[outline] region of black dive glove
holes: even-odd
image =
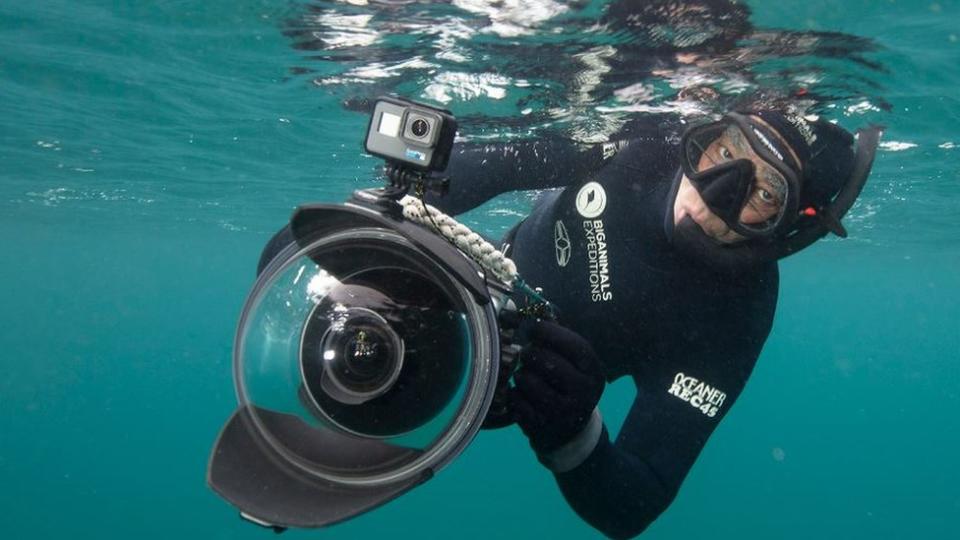
[[[514,376],[515,387],[511,391],[511,404],[517,422],[540,458],[558,449],[581,433],[590,421],[605,385],[601,364],[591,345],[581,335],[555,323],[544,320],[537,322],[530,333],[531,343],[521,352],[519,369]]]

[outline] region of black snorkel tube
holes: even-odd
[[[805,209],[797,220],[801,224],[781,241],[768,246],[775,249],[774,258],[778,259],[786,257],[802,250],[832,231],[842,238],[847,238],[847,232],[840,222],[854,204],[861,193],[869,177],[883,127],[879,126],[871,126],[857,131],[857,143],[853,169],[848,180],[834,199],[828,204],[818,209]],[[808,220],[813,220],[812,224],[802,223]]]

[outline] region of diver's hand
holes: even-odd
[[[518,424],[541,459],[546,455],[558,449],[579,435],[588,424],[605,386],[605,380],[597,354],[587,340],[578,334],[553,322],[539,321],[531,333],[532,342],[521,352],[521,365],[514,377],[516,387],[512,389],[511,402]]]

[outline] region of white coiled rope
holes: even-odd
[[[432,206],[424,204],[421,199],[406,194],[400,201],[405,218],[436,230],[479,264],[486,270],[508,285],[514,284],[517,279],[517,272],[516,265],[500,251],[466,226]]]

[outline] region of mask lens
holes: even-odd
[[[766,152],[756,148],[752,137],[748,136],[739,124],[730,119],[689,129],[683,140],[683,157],[681,163],[684,172],[704,199],[708,207],[735,231],[745,236],[759,236],[771,234],[783,220],[790,184],[779,169],[775,167],[765,158]]]
[[[772,231],[783,218],[785,206],[784,202],[787,194],[787,182],[781,175],[761,169],[760,173],[754,182],[752,192],[749,196],[744,211],[740,217],[740,225],[746,229],[762,233],[768,230]]]
[[[683,152],[682,167],[684,172],[689,178],[702,171],[718,164],[716,159],[708,151],[712,144],[720,139],[726,127],[726,123],[719,122],[712,124],[691,128],[683,138]]]

